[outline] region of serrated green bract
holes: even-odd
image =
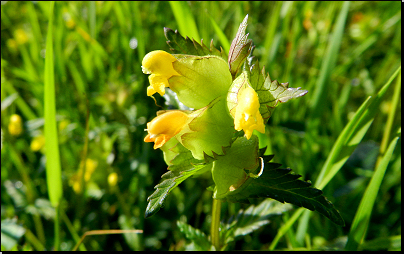
[[[220,51],[213,46],[213,40],[211,40],[210,49],[203,44],[203,40],[200,44],[193,39],[187,38],[189,37],[184,38],[177,30],[173,31],[172,29],[168,28],[164,28],[164,34],[167,39],[167,43],[170,47],[170,50],[175,54],[184,54],[200,56],[215,55],[220,57],[227,61],[227,55],[221,47]]]
[[[225,197],[236,190],[248,180],[249,176],[248,172],[253,171],[259,166],[258,155],[258,139],[256,136],[252,136],[250,140],[249,140],[244,137],[239,138],[235,140],[230,148],[226,150],[226,154],[223,156],[219,156],[213,163],[212,172],[212,176],[216,186],[213,196],[214,198],[221,199]]]
[[[189,129],[185,129],[178,134],[181,143],[192,152],[192,156],[202,161],[206,156],[213,157],[217,155],[223,155],[223,149],[231,145],[232,138],[235,131],[232,125],[233,120],[223,108],[225,108],[226,102],[224,98],[218,98],[205,107],[195,111],[189,115],[193,120],[188,124]]]
[[[286,202],[321,213],[337,225],[344,226],[345,224],[341,216],[332,203],[325,198],[321,190],[311,187],[311,183],[300,180],[301,175],[291,174],[291,169],[279,169],[280,164],[269,163],[265,163],[262,175],[257,178],[250,178],[242,186],[232,193],[225,196],[225,200],[232,202],[248,202],[248,198],[271,198],[279,201],[283,203]]]
[[[198,109],[206,106],[216,98],[225,94],[226,94],[232,82],[232,78],[228,69],[228,65],[222,58],[215,56],[206,56],[184,55],[172,55],[178,60],[173,63],[174,69],[181,75],[173,76],[169,79],[170,88],[177,94],[179,100],[185,105],[189,107]]]
[[[251,85],[257,93],[259,97],[260,107],[260,112],[264,120],[264,123],[268,121],[279,102],[283,103],[291,99],[300,97],[304,95],[309,91],[300,89],[300,87],[296,88],[290,88],[288,83],[280,83],[276,80],[272,81],[269,74],[265,73],[265,67],[260,72],[258,60],[255,64],[248,63],[250,62],[246,60],[246,66],[245,71],[249,78]]]

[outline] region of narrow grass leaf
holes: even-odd
[[[219,40],[223,47],[225,51],[225,52],[229,52],[230,48],[230,45],[229,41],[224,33],[220,28],[213,18],[210,15],[209,17],[210,19],[213,27],[217,36],[218,36]]]
[[[316,85],[316,89],[314,92],[313,103],[311,104],[312,112],[312,118],[317,118],[325,107],[320,103],[324,103],[324,98],[326,90],[326,86],[333,70],[335,66],[338,55],[339,50],[344,32],[345,24],[349,8],[350,1],[344,2],[336,23],[332,37],[330,39],[330,43],[322,64],[320,74]]]
[[[190,9],[187,2],[173,1],[169,2],[175,18],[179,27],[179,29],[184,36],[187,36],[199,42],[200,41],[200,37],[193,17]]]
[[[348,241],[345,250],[357,250],[359,246],[362,242],[365,236],[369,224],[371,213],[373,209],[374,204],[388,165],[399,138],[397,137],[391,141],[385,154],[381,162],[376,170],[373,175],[369,184],[361,201],[353,222],[351,228],[350,232],[348,236]]]
[[[53,14],[54,2],[50,2],[50,11],[47,37],[46,44],[45,69],[44,72],[44,103],[45,111],[44,115],[45,119],[45,123],[44,128],[46,144],[46,169],[48,193],[50,201],[54,207],[57,207],[62,196],[62,187],[61,170],[59,154],[58,137],[56,123],[55,87],[54,76],[53,46]]]

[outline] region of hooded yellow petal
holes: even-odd
[[[259,112],[259,108],[260,104],[259,103],[258,96],[254,89],[248,86],[244,89],[238,94],[238,103],[236,107],[234,121],[236,131],[244,130],[246,138],[250,139],[254,129],[262,133],[265,133],[265,126],[263,122],[263,118]]]

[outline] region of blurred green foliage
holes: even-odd
[[[152,144],[144,143],[146,123],[152,119],[159,108],[154,101],[146,96],[147,78],[141,71],[141,60],[146,53],[156,49],[168,50],[162,27],[178,29],[183,36],[200,36],[207,45],[212,38],[216,47],[224,40],[218,29],[231,41],[245,15],[249,13],[248,32],[256,47],[254,54],[272,78],[310,91],[304,98],[279,106],[267,124],[266,144],[275,156],[273,161],[291,168],[305,178],[315,180],[336,139],[353,114],[368,96],[375,94],[401,64],[401,7],[399,2],[351,2],[335,65],[327,81],[320,109],[313,119],[311,105],[321,67],[338,14],[342,6],[340,2],[184,2],[180,4],[153,2],[56,2],[54,8],[54,53],[57,119],[63,187],[60,222],[60,250],[71,250],[86,231],[108,229],[144,229],[143,234],[103,235],[86,237],[80,250],[183,250],[188,243],[178,225],[186,223],[204,232],[209,233],[212,192],[205,189],[213,183],[208,175],[189,179],[171,192],[162,210],[151,218],[143,219],[148,197],[166,169],[161,151],[153,151]],[[43,129],[44,119],[44,63],[49,7],[49,2],[1,2],[1,127],[2,131],[1,178],[2,249],[24,250],[53,249],[55,212],[49,201],[46,184]],[[337,246],[348,233],[357,208],[374,169],[388,114],[392,110],[391,99],[394,92],[391,88],[364,139],[340,171],[323,191],[341,213],[347,225],[342,229],[318,214],[312,214],[304,246],[297,246],[293,238],[296,225],[281,240],[277,248],[315,247]],[[401,138],[388,167],[375,202],[365,241],[401,235]],[[278,229],[289,216],[289,212],[272,220],[270,224],[232,243],[231,249],[267,249]],[[222,217],[225,221],[246,205],[223,203]],[[17,134],[9,128],[14,113],[21,117],[22,132]],[[401,105],[393,122],[393,134],[401,127]],[[156,96],[157,104],[167,108],[162,97]],[[182,18],[177,8],[191,12]],[[11,240],[3,244],[3,233]]]

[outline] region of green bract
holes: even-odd
[[[229,72],[227,63],[221,58],[216,56],[199,56],[177,55],[173,55],[178,59],[173,64],[174,69],[181,75],[179,76],[174,76],[169,79],[170,88],[177,94],[179,100],[185,105],[191,108],[199,109],[206,106],[218,97],[226,94],[232,82],[231,74]]]
[[[234,201],[245,201],[250,198],[270,197],[282,202],[287,202],[313,210],[315,209],[339,225],[343,222],[338,213],[322,195],[321,191],[310,187],[311,184],[297,179],[299,175],[290,174],[290,169],[277,169],[281,165],[267,161],[273,157],[263,156],[264,150],[259,150],[259,138],[253,134],[254,129],[265,134],[265,124],[279,103],[305,95],[308,91],[288,87],[288,83],[281,83],[271,80],[264,68],[260,71],[258,62],[251,64],[252,42],[245,33],[247,22],[246,16],[232,44],[228,57],[221,51],[214,48],[212,42],[209,48],[189,38],[184,38],[176,31],[165,29],[165,34],[174,54],[159,50],[148,53],[142,63],[142,68],[146,74],[150,74],[148,92],[149,97],[156,93],[164,95],[167,88],[176,93],[178,100],[192,110],[168,110],[158,112],[158,116],[147,124],[146,142],[155,142],[154,148],[162,148],[169,171],[162,176],[163,181],[155,187],[156,191],[148,198],[149,203],[146,209],[146,218],[159,210],[169,192],[188,177],[211,171],[214,187],[213,198]],[[298,195],[301,191],[305,195]]]

